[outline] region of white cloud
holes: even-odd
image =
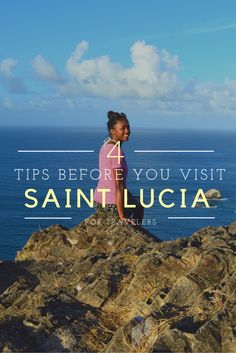
[[[232,80],[226,79],[224,83],[221,87],[211,89],[211,93],[209,101],[210,106],[216,111],[226,112],[227,113],[232,112],[236,112],[236,81]]]
[[[86,94],[94,96],[117,98],[121,97],[146,98],[162,96],[173,93],[177,83],[176,78],[176,74],[179,69],[179,64],[177,55],[172,55],[166,50],[159,50],[154,46],[146,44],[144,41],[138,41],[134,43],[130,50],[132,65],[130,68],[126,68],[116,62],[113,62],[108,55],[101,56],[95,59],[81,60],[88,47],[88,43],[83,41],[77,45],[75,50],[66,62],[66,70],[69,76],[69,81],[60,87],[61,92],[81,95]]]
[[[80,42],[82,43],[77,44],[77,45],[74,51],[71,55],[69,59],[67,60],[66,67],[68,73],[73,76],[74,74],[75,76],[77,72],[76,67],[76,65],[88,48],[89,43],[85,41]]]
[[[12,58],[8,58],[1,61],[0,62],[0,84],[2,84],[4,88],[5,87],[8,92],[20,94],[28,92],[21,77],[16,77],[14,73],[13,72],[13,68],[17,65],[18,61]]]
[[[196,79],[190,79],[184,82],[179,79],[178,75],[181,68],[178,56],[156,46],[148,44],[144,41],[136,41],[130,48],[131,65],[127,67],[113,60],[107,55],[87,59],[83,58],[89,47],[89,42],[83,41],[76,45],[75,49],[67,60],[65,66],[66,78],[62,79],[52,64],[44,59],[41,55],[37,55],[32,62],[33,67],[38,76],[47,83],[53,84],[53,93],[51,97],[44,97],[39,92],[37,100],[35,94],[31,98],[31,106],[36,109],[51,110],[58,109],[58,104],[65,109],[76,110],[82,102],[89,107],[94,104],[99,106],[103,100],[103,105],[109,105],[112,98],[112,104],[116,102],[119,106],[124,103],[128,106],[149,112],[158,113],[193,115],[208,114],[236,114],[236,81],[227,79],[220,84],[209,82],[200,82]],[[17,63],[15,59],[9,58],[0,62],[0,81],[7,90],[14,93],[25,93],[26,90],[21,79],[14,76],[13,69]],[[10,100],[5,99],[5,107],[10,108],[11,104]],[[76,103],[78,97],[80,104]]]
[[[54,82],[61,82],[61,79],[59,75],[53,65],[44,59],[41,55],[37,55],[33,60],[32,64],[33,68],[39,77],[40,78],[47,81]]]
[[[125,67],[119,63],[114,61],[107,55],[102,56],[89,59],[82,58],[89,49],[89,42],[83,41],[76,45],[75,49],[69,57],[65,66],[67,77],[63,82],[58,79],[58,75],[53,66],[45,61],[42,57],[38,56],[38,65],[41,71],[41,76],[50,81],[57,81],[56,84],[57,91],[66,101],[68,108],[73,109],[74,103],[71,99],[74,97],[87,97],[92,103],[92,99],[113,99],[113,101],[123,99],[129,100],[131,105],[132,100],[138,108],[153,112],[158,112],[174,114],[179,114],[234,113],[236,109],[236,81],[225,80],[222,84],[215,84],[212,82],[201,83],[196,80],[191,79],[185,82],[181,82],[177,76],[181,68],[178,56],[172,54],[165,49],[160,49],[153,45],[148,44],[144,41],[138,41],[134,42],[130,49],[130,58],[132,63],[129,67]]]
[[[197,28],[192,29],[187,31],[186,33],[189,34],[199,34],[210,33],[214,33],[223,31],[227,30],[234,29],[236,28],[236,23],[230,23],[228,24],[220,25],[216,26],[214,25],[208,26],[204,26]]]
[[[13,75],[12,72],[12,67],[13,69],[16,65],[18,61],[12,58],[8,58],[3,60],[0,62],[0,73],[2,76],[11,77]]]
[[[145,41],[136,41],[130,48],[131,67],[127,68],[116,62],[113,62],[108,55],[101,56],[93,59],[83,59],[83,56],[88,49],[88,42],[83,41],[77,45],[74,51],[66,62],[66,70],[69,77],[66,83],[58,86],[59,90],[62,94],[76,96],[88,96],[119,99],[120,98],[130,98],[134,99],[139,107],[155,111],[192,114],[232,112],[236,111],[236,82],[227,80],[223,83],[218,85],[210,82],[206,83],[200,83],[196,80],[189,80],[183,83],[178,80],[178,74],[181,66],[177,55],[173,55],[165,49],[160,49],[152,45],[146,44]]]

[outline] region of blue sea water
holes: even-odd
[[[133,130],[129,141],[122,146],[125,152],[129,168],[128,181],[128,187],[135,195],[139,195],[139,189],[143,188],[147,197],[151,187],[155,189],[155,203],[153,207],[145,209],[145,219],[156,219],[147,228],[161,239],[168,240],[190,235],[195,231],[203,227],[210,226],[226,225],[236,220],[236,194],[235,190],[236,172],[236,133],[232,131],[158,130]],[[0,187],[1,196],[0,203],[1,220],[0,251],[0,259],[14,259],[17,250],[20,250],[33,232],[56,223],[62,224],[67,227],[73,227],[95,211],[84,204],[81,208],[76,208],[76,189],[81,187],[88,196],[90,188],[95,188],[97,183],[88,176],[81,180],[58,180],[57,175],[58,169],[79,169],[84,168],[90,171],[98,167],[98,155],[101,144],[106,137],[106,133],[103,129],[58,127],[34,127],[1,128],[0,135],[1,164],[0,169],[1,182]],[[223,200],[211,202],[211,208],[200,207],[191,208],[194,196],[200,187],[205,191],[211,188],[219,189],[223,195]],[[219,180],[219,174],[214,173],[215,180],[210,180],[210,171],[208,180],[194,180],[193,169],[199,169],[215,170],[220,168],[227,170],[223,174],[223,180]],[[27,188],[37,189],[37,196],[39,203],[36,208],[28,208],[24,205],[26,201],[24,193]],[[42,202],[49,188],[54,188],[61,206],[60,210],[53,204],[48,204],[46,208],[42,209]],[[214,150],[214,153],[135,153],[134,150]],[[88,150],[94,150],[94,153],[19,153],[18,150]],[[161,190],[169,187],[175,191],[173,195],[169,194],[164,198],[166,203],[175,202],[175,206],[171,208],[163,208],[158,201],[158,195]],[[32,180],[32,169],[48,169],[49,179],[44,181],[41,173],[37,176],[36,180]],[[64,188],[72,188],[71,199],[72,208],[64,208],[65,200]],[[72,220],[28,220],[23,217],[72,217]],[[154,169],[158,172],[155,180],[148,180],[144,173],[149,169]],[[180,208],[181,199],[180,188],[186,188],[186,208]],[[170,168],[170,176],[168,180],[161,180],[160,175],[161,168],[165,171]],[[215,219],[171,219],[167,217],[215,217]],[[185,171],[192,169],[186,182],[180,172],[180,167]],[[144,169],[140,175],[140,180],[136,180],[133,168]],[[21,180],[17,180],[15,169],[23,169]],[[154,178],[154,171],[149,171],[149,177]],[[27,168],[31,178],[27,180]]]

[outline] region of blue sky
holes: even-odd
[[[125,111],[135,127],[155,127],[236,129],[236,49],[235,45],[236,25],[236,0],[195,1],[175,0],[130,0],[126,1],[90,0],[84,1],[76,0],[27,0],[0,0],[0,125],[102,126],[108,110]]]

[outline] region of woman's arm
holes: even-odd
[[[124,189],[123,178],[123,174],[121,171],[121,169],[119,169],[119,179],[116,178],[117,174],[114,168],[113,170],[115,179],[116,195],[116,204],[119,216],[119,217],[121,220],[125,220],[134,225],[135,225],[135,222],[125,216],[124,211],[124,206],[123,208],[124,202]]]
[[[116,169],[113,169],[114,176],[115,180],[115,184],[116,200],[116,204],[118,212],[120,219],[121,219],[125,218],[123,207],[123,198],[124,190],[123,177],[123,173],[121,169],[119,169],[119,178],[117,178],[118,173],[117,175]]]

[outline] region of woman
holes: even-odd
[[[143,217],[143,208],[135,197],[128,191],[128,203],[136,204],[136,208],[124,208],[124,190],[126,187],[126,182],[128,171],[128,169],[124,153],[121,147],[123,142],[128,141],[130,134],[130,127],[129,122],[125,114],[111,111],[107,112],[108,118],[107,126],[110,137],[105,140],[100,150],[99,157],[99,168],[101,176],[94,194],[94,198],[98,210],[102,207],[102,194],[99,190],[104,189],[108,189],[111,191],[106,193],[106,205],[105,209],[112,209],[117,211],[120,219],[134,225],[141,222]]]

